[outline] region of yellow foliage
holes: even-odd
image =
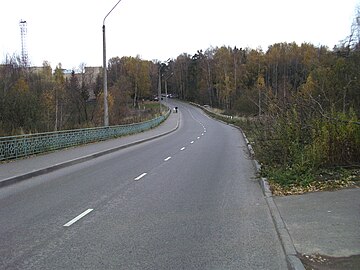
[[[303,85],[302,86],[300,90],[301,94],[302,94],[306,96],[312,95],[310,94],[315,90],[316,86],[315,82],[314,81],[312,74],[309,74],[309,75],[305,84]]]
[[[52,92],[48,91],[44,91],[42,94],[41,98],[42,100],[43,105],[48,109],[52,109],[53,108],[55,103],[54,98],[54,94],[53,96]]]
[[[14,90],[18,92],[19,93],[25,93],[29,92],[29,86],[25,80],[23,79],[25,78],[19,78],[14,87]]]
[[[261,89],[265,88],[265,81],[263,75],[259,74],[258,78],[257,79],[257,85],[259,89]]]

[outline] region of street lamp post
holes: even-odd
[[[106,51],[106,47],[105,28],[105,21],[106,19],[109,15],[121,1],[122,0],[119,0],[115,5],[108,13],[104,18],[103,23],[102,29],[103,33],[103,77],[104,99],[104,126],[109,126],[108,103],[108,95],[107,82],[107,78]]]
[[[169,79],[173,76],[173,72],[171,72],[171,74],[165,78],[165,101],[167,105],[168,99],[167,84],[168,79]]]
[[[161,66],[160,64],[158,75],[158,95],[159,105],[159,109],[160,115],[162,114],[161,105]]]
[[[162,96],[161,98],[162,93],[161,88],[161,81],[162,75],[161,73],[164,68],[166,68],[166,65],[169,63],[170,59],[170,58],[165,62],[159,62],[159,66],[158,79],[158,97],[159,101],[160,115],[162,114],[161,101]]]

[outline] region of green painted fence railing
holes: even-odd
[[[145,122],[126,125],[80,129],[54,132],[20,135],[16,136],[0,137],[0,161],[8,160],[51,151],[84,144],[94,142],[101,141],[126,135],[135,134],[152,128],[163,122],[169,115],[170,112],[169,110],[166,114]]]

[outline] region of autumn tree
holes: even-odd
[[[189,98],[188,93],[188,88],[189,82],[188,84],[189,75],[188,77],[190,63],[191,61],[191,56],[188,54],[180,54],[174,61],[174,66],[173,68],[174,72],[174,76],[176,84],[177,92],[178,96],[182,99],[187,99]]]
[[[64,117],[63,116],[65,104],[65,80],[63,72],[61,63],[60,63],[56,66],[54,74],[54,83],[53,90],[54,106],[55,108],[54,112],[55,116],[54,123],[54,130],[57,131],[58,129],[62,129],[63,125],[63,121]]]
[[[15,84],[10,90],[10,92],[6,100],[6,106],[7,108],[5,116],[12,132],[17,132],[26,133],[37,132],[37,128],[41,114],[39,109],[40,105],[35,95],[31,91],[27,82],[24,77],[20,77]]]

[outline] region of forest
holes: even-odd
[[[341,113],[342,117],[360,117],[360,97],[359,93],[360,81],[359,49],[355,47],[335,47],[332,51],[325,47],[317,47],[311,44],[278,43],[270,46],[265,53],[260,49],[220,47],[197,51],[194,55],[182,54],[166,62],[158,62],[143,60],[138,57],[114,57],[108,61],[108,75],[110,114],[111,124],[118,124],[137,110],[142,110],[139,104],[146,100],[150,100],[157,94],[159,72],[161,73],[163,93],[166,79],[168,92],[177,96],[181,99],[224,110],[226,114],[256,117],[282,113],[288,110],[302,109],[301,116],[305,117],[307,113],[318,114],[328,118],[330,114]],[[42,68],[34,70],[22,66],[19,57],[8,57],[0,67],[0,135],[14,135],[20,133],[31,133],[102,125],[102,71],[95,75],[85,73],[86,67],[83,63],[78,72],[65,75],[60,63],[53,72],[50,64],[45,61]]]
[[[111,125],[140,121],[153,116],[159,112],[150,103],[158,93],[159,77],[161,82],[161,87],[180,99],[219,109],[223,114],[236,116],[234,122],[248,133],[258,156],[269,176],[275,171],[278,182],[288,185],[301,183],[305,185],[314,178],[313,170],[333,168],[360,168],[360,31],[359,20],[355,20],[349,36],[332,49],[307,43],[277,43],[269,46],[265,52],[261,48],[213,47],[197,51],[193,56],[185,53],[165,62],[144,60],[139,57],[113,57],[108,62],[109,116]],[[41,69],[34,70],[23,65],[18,56],[8,56],[0,68],[0,136],[52,131],[98,126],[102,126],[103,112],[102,73],[87,75],[85,64],[81,64],[77,72],[66,75],[60,63],[54,69],[45,61]]]
[[[79,69],[70,71],[63,69],[60,62],[53,70],[49,63],[45,61],[42,67],[28,67],[23,65],[19,56],[7,56],[6,60],[0,67],[0,136],[45,132],[99,126],[103,126],[103,82],[102,69],[98,67],[88,67],[84,64],[80,64]],[[142,121],[154,116],[153,107],[143,103],[141,107],[137,101],[150,97],[151,88],[156,86],[151,85],[151,77],[157,76],[157,69],[155,63],[131,57],[124,57],[120,59],[116,57],[109,60],[108,79],[109,94],[108,99],[110,110],[111,125]]]
[[[173,86],[181,98],[220,109],[224,115],[238,116],[230,121],[242,128],[249,137],[254,147],[257,157],[263,165],[262,173],[282,186],[308,186],[316,180],[331,179],[334,185],[345,185],[359,179],[360,153],[360,55],[359,38],[357,42],[337,47],[332,50],[322,46],[318,47],[308,44],[282,43],[271,45],[265,53],[260,50],[223,47],[199,51],[194,56],[182,55],[169,64],[174,72]],[[321,180],[319,185],[323,186]],[[316,189],[321,187],[310,187]]]

